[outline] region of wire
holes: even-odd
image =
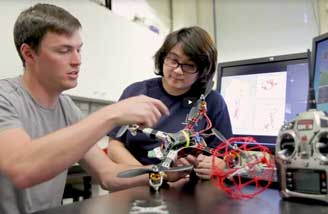
[[[245,137],[243,138],[231,138],[219,144],[214,153],[218,157],[222,157],[226,164],[226,168],[224,169],[220,168],[215,165],[215,157],[213,157],[212,164],[212,177],[216,180],[214,184],[232,198],[237,199],[249,199],[254,197],[262,192],[269,187],[272,182],[275,167],[274,160],[271,156],[270,150],[266,147],[257,143],[252,137]],[[243,179],[244,175],[247,175],[253,178],[247,180]],[[244,142],[240,147],[234,142]],[[250,143],[255,144],[255,146],[250,146]]]

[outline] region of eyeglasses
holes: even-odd
[[[164,62],[164,64],[168,66],[169,67],[174,68],[178,68],[180,65],[181,70],[185,73],[189,74],[193,74],[197,72],[197,67],[195,65],[189,64],[184,64],[180,63],[175,59],[169,57],[165,57]]]

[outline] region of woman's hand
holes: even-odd
[[[167,173],[167,177],[166,179],[171,182],[175,182],[181,179],[184,180],[189,180],[189,175],[191,171],[192,170],[184,170],[186,171],[172,172]],[[196,158],[192,157],[190,158],[180,158],[175,161],[173,167],[172,165],[173,169],[175,167],[185,166],[194,165],[196,160]]]
[[[213,156],[206,156],[202,154],[200,154],[199,156],[198,154],[196,161],[197,163],[195,169],[194,167],[194,172],[195,170],[197,176],[202,179],[208,180],[211,178],[212,174],[212,162]],[[224,169],[225,167],[225,163],[222,159],[215,157],[215,164],[217,168]]]

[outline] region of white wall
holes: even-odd
[[[68,1],[60,0],[51,0],[41,2],[53,2],[67,9],[79,18],[83,26],[84,45],[82,54],[83,60],[82,70],[79,80],[79,86],[67,92],[73,95],[110,100],[116,100],[126,86],[135,81],[153,77],[153,64],[152,57],[157,49],[161,44],[165,35],[159,36],[144,28],[121,17],[116,16],[106,9],[86,0],[72,0]],[[216,13],[217,45],[219,52],[219,62],[299,52],[304,52],[307,48],[311,48],[312,38],[319,34],[319,22],[324,32],[327,25],[325,18],[327,14],[326,4],[328,0],[319,0],[320,4],[316,5],[314,0],[215,0]],[[14,76],[22,72],[22,66],[14,46],[12,32],[14,22],[20,11],[37,2],[36,0],[25,1],[15,0],[0,0],[0,24],[1,28],[0,41],[0,65],[2,69],[0,73],[0,78]],[[213,0],[172,0],[173,30],[192,25],[198,25],[204,28],[214,37]],[[160,13],[168,15],[168,3],[158,4],[153,0],[149,3]],[[319,14],[315,15],[315,7],[322,18],[318,21]],[[163,12],[159,9],[163,6]]]
[[[186,27],[192,26],[197,24],[197,0],[173,0],[172,3],[172,11],[173,25],[173,29],[171,30],[177,30],[181,28]]]
[[[319,17],[320,29],[320,33],[327,33],[328,31],[328,0],[318,0]]]
[[[320,33],[315,13],[316,2],[311,0],[242,0],[216,0],[217,45],[219,53],[219,62],[229,61],[285,54],[300,52],[305,52],[308,48],[311,49],[312,38]]]
[[[214,40],[215,38],[215,32],[214,14],[214,7],[213,0],[198,0],[197,5],[197,12],[198,16],[197,17],[197,21],[198,25],[205,29],[213,38]]]
[[[152,9],[153,9],[155,14],[158,18],[160,20],[161,30],[160,28],[160,33],[165,36],[166,35],[169,33],[170,33],[172,21],[171,18],[171,13],[170,0],[147,0],[147,2]]]
[[[136,22],[136,17],[139,23],[148,26],[152,26],[156,27],[161,35],[165,35],[170,32],[171,20],[170,4],[170,0],[114,0],[110,0],[112,1],[111,5],[111,9],[113,13],[126,18],[131,21]]]
[[[172,0],[172,10],[173,8],[172,14],[173,30],[177,30],[183,27],[187,27],[196,25],[201,27],[205,29],[214,39],[214,25],[213,0]]]
[[[49,2],[65,8],[77,17],[81,21],[83,28],[82,34],[84,42],[82,53],[82,64],[78,87],[66,92],[69,94],[86,97],[113,101],[117,100],[125,87],[133,82],[153,77],[154,66],[152,57],[163,42],[163,38],[144,27],[140,26],[125,19],[112,14],[109,10],[94,3],[86,0],[55,0],[39,1],[33,0],[27,1],[13,0],[0,0],[0,24],[1,28],[0,41],[0,65],[1,69],[0,78],[11,77],[22,73],[22,65],[14,47],[13,37],[12,32],[14,23],[20,11],[38,2]]]

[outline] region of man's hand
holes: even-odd
[[[110,112],[117,126],[121,125],[130,124],[137,124],[143,127],[152,127],[159,120],[161,116],[170,114],[168,108],[159,100],[142,95],[122,100],[116,103],[109,106],[111,110]]]

